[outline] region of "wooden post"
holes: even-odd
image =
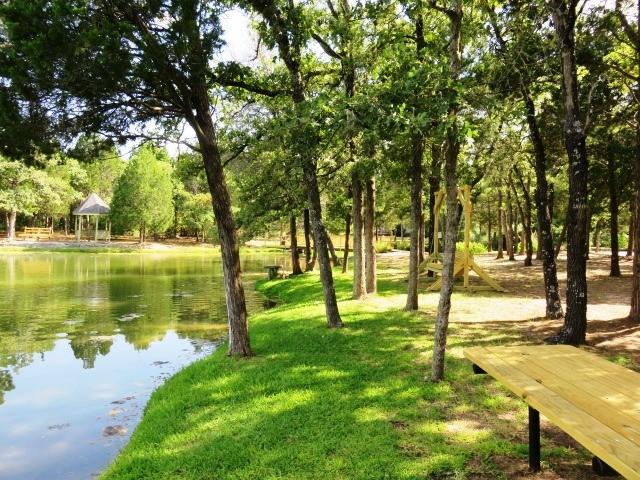
[[[95,218],[95,230],[94,237],[96,238],[93,240],[97,242],[98,238],[99,219],[99,215],[96,215]]]

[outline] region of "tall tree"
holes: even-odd
[[[511,13],[510,21],[516,24],[510,30],[515,33],[512,44],[508,43],[499,25],[497,16],[493,10],[488,10],[493,32],[499,48],[499,55],[505,65],[515,76],[515,86],[523,102],[530,140],[534,150],[536,183],[535,198],[538,228],[538,241],[542,252],[546,305],[546,317],[551,318],[560,318],[563,314],[557,277],[557,267],[553,241],[552,222],[547,175],[547,154],[540,128],[532,90],[537,76],[543,76],[544,72],[531,71],[530,66],[541,62],[525,62],[533,52],[538,56],[546,54],[538,51],[544,42],[530,42],[533,34],[531,27],[532,23],[531,16],[516,8],[505,10]],[[511,252],[508,259],[513,260]],[[530,51],[533,44],[534,52]]]
[[[634,26],[627,18],[623,0],[616,0],[615,7],[615,13],[629,44],[632,46],[634,57],[632,61],[633,68],[622,73],[635,83],[631,88],[634,100],[635,112],[635,143],[634,176],[633,225],[633,235],[629,235],[629,244],[633,246],[632,292],[629,317],[632,321],[640,323],[640,193],[640,74],[640,27],[640,1],[636,5],[636,22]]]
[[[339,328],[343,326],[338,308],[326,237],[327,233],[322,218],[322,209],[318,182],[316,150],[318,137],[314,124],[309,117],[311,104],[307,101],[302,74],[302,49],[308,38],[309,32],[305,31],[304,15],[301,6],[297,6],[290,2],[282,2],[278,0],[248,0],[249,5],[262,17],[264,24],[263,30],[268,30],[269,34],[264,37],[273,47],[277,47],[278,52],[288,71],[291,90],[290,94],[294,105],[298,124],[298,140],[293,147],[295,156],[302,168],[306,184],[310,214],[320,268],[320,276],[323,287],[326,314],[328,327]]]
[[[575,50],[575,27],[577,19],[577,0],[551,0],[550,5],[552,20],[555,30],[561,60],[562,76],[562,87],[564,106],[564,123],[565,145],[569,163],[569,197],[567,215],[567,223],[572,226],[567,230],[567,293],[566,298],[567,308],[562,329],[548,341],[569,344],[580,344],[585,342],[587,323],[587,291],[586,272],[588,221],[588,163],[586,145],[585,124],[581,114]]]
[[[435,1],[430,2],[430,6],[448,17],[450,27],[449,50],[449,72],[452,88],[447,93],[449,99],[444,166],[447,214],[445,238],[443,252],[442,280],[435,327],[431,377],[432,381],[441,381],[444,376],[444,360],[451,303],[451,297],[454,281],[453,274],[455,260],[456,244],[460,215],[458,206],[457,166],[460,149],[459,129],[457,124],[459,109],[458,86],[461,70],[461,51],[463,12],[461,0],[451,0],[449,8],[439,6]]]
[[[218,6],[204,0],[170,0],[136,3],[124,0],[79,4],[70,0],[11,0],[0,5],[0,17],[5,25],[11,48],[15,55],[28,57],[29,61],[19,73],[48,94],[57,108],[65,111],[71,127],[89,132],[104,132],[124,140],[136,136],[151,122],[168,132],[184,121],[195,131],[197,145],[190,145],[201,153],[220,237],[229,327],[229,355],[251,356],[244,291],[242,280],[236,229],[212,112],[210,88],[221,84],[225,78],[237,86],[237,76],[229,80],[228,70],[211,61],[222,44]]]
[[[134,154],[116,185],[112,202],[112,220],[114,228],[122,230],[138,229],[139,233],[140,243],[144,243],[147,234],[162,234],[169,228],[174,216],[173,193],[171,178],[171,168],[169,163],[158,159],[157,148],[150,145],[145,145]]]

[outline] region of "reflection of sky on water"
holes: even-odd
[[[124,444],[135,427],[151,392],[175,371],[212,351],[217,341],[226,331],[226,315],[221,266],[217,256],[96,255],[90,254],[31,254],[27,255],[0,255],[0,480],[89,478],[103,468]],[[271,254],[268,258],[245,256],[243,267],[247,279],[264,276],[263,266],[279,261]],[[261,300],[250,286],[247,290],[250,311],[260,308]],[[103,435],[110,426],[113,436]]]
[[[175,331],[168,331],[161,341],[152,342],[146,350],[137,350],[120,335],[113,336],[109,355],[97,358],[92,369],[83,368],[83,362],[75,358],[68,340],[58,340],[53,349],[20,371],[14,380],[15,389],[5,395],[5,401],[0,410],[0,479],[39,478],[86,478],[93,472],[99,471],[122,446],[139,419],[143,407],[154,388],[168,375],[197,358],[213,351],[213,343],[179,338]],[[107,437],[102,435],[107,426],[125,426],[128,435]]]

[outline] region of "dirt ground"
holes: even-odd
[[[504,327],[505,321],[527,337],[534,341],[540,341],[554,333],[562,324],[562,320],[548,320],[543,318],[545,306],[541,261],[534,261],[533,267],[524,267],[522,257],[517,257],[516,262],[505,260],[495,260],[495,255],[476,255],[476,261],[508,290],[506,293],[493,293],[488,296],[486,292],[465,295],[478,295],[479,301],[473,303],[473,308],[469,308],[469,302],[461,309],[452,308],[452,321],[489,324],[497,323]],[[609,354],[617,352],[624,353],[631,356],[636,364],[640,363],[640,324],[628,322],[628,318],[631,290],[631,259],[622,256],[620,262],[622,277],[609,277],[610,252],[591,253],[587,268],[588,290],[588,320],[587,345],[594,350],[601,350]],[[558,261],[558,273],[563,302],[566,285],[566,256],[561,256]],[[495,302],[495,296],[500,296],[500,303]]]
[[[483,291],[467,292],[457,288],[453,295],[450,323],[464,323],[472,332],[475,324],[479,329],[494,328],[501,330],[515,330],[528,341],[539,343],[557,331],[562,324],[562,320],[549,320],[544,318],[545,310],[544,287],[541,260],[534,260],[531,267],[523,267],[524,256],[516,256],[516,262],[504,259],[496,260],[495,253],[474,255],[475,261],[508,291],[504,292]],[[620,257],[621,277],[609,277],[610,252],[603,250],[599,253],[591,252],[587,267],[588,287],[588,320],[587,347],[608,355],[622,353],[632,359],[635,366],[640,366],[640,325],[627,321],[631,290],[631,258]],[[377,257],[386,270],[396,267],[397,276],[406,278],[406,265],[408,252],[394,251]],[[431,280],[422,275],[420,291],[420,308],[426,315],[436,315],[438,292],[424,293]],[[562,302],[565,307],[566,273],[566,255],[562,254],[558,260],[558,273]],[[479,277],[471,278],[471,284],[481,284]]]

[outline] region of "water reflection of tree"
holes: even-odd
[[[34,354],[52,351],[57,342],[69,342],[75,357],[82,360],[84,368],[93,368],[97,357],[107,355],[113,343],[113,335],[120,334],[137,349],[145,349],[154,341],[162,339],[168,330],[175,330],[181,338],[214,340],[225,334],[226,314],[221,264],[217,256],[142,255],[38,254],[0,259],[0,300],[4,307],[0,314],[0,367],[11,367],[14,373],[20,368],[31,363]],[[254,257],[243,262],[243,271],[263,274],[264,258]],[[66,333],[66,339],[57,338],[60,333]]]
[[[15,387],[12,376],[8,370],[0,369],[0,405],[4,404],[4,394],[9,391],[13,390]]]

